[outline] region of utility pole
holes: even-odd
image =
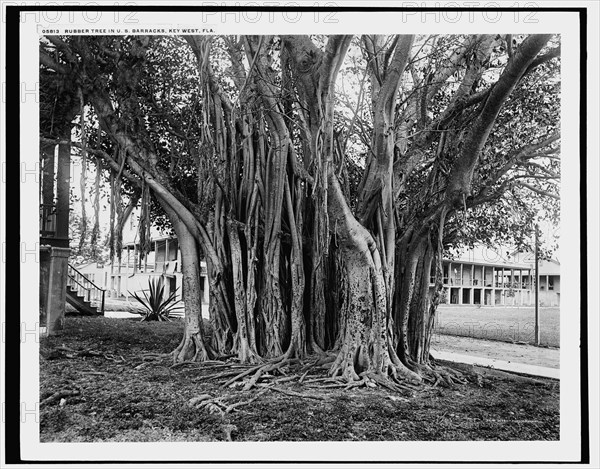
[[[539,254],[538,250],[539,240],[538,226],[536,223],[535,228],[535,249],[534,247],[535,257],[535,345],[540,345],[540,332],[539,309]]]

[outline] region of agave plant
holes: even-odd
[[[181,300],[176,300],[176,295],[177,289],[169,294],[164,300],[164,279],[161,277],[148,279],[148,290],[142,290],[143,298],[136,292],[129,292],[136,300],[142,304],[147,311],[140,313],[143,316],[141,321],[170,321],[169,317],[171,313],[179,309]]]

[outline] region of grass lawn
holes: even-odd
[[[138,301],[131,297],[127,300],[123,298],[115,299],[116,298],[105,297],[105,312],[113,311],[126,312],[137,313],[141,313],[146,311],[145,309]],[[78,314],[77,310],[74,307],[67,303],[66,306],[66,313],[73,314]],[[132,314],[132,318],[136,318],[136,314]]]
[[[151,441],[286,441],[505,440],[559,440],[559,381],[543,379],[519,381],[507,374],[485,375],[483,379],[470,375],[469,383],[448,387],[426,385],[393,393],[380,387],[344,390],[337,387],[326,387],[326,369],[311,367],[301,383],[298,368],[288,367],[286,375],[266,374],[251,391],[241,390],[246,380],[224,388],[223,369],[231,373],[246,370],[241,365],[212,363],[172,367],[169,357],[151,355],[171,352],[179,343],[184,323],[179,320],[168,323],[143,323],[133,319],[112,319],[101,317],[67,317],[65,330],[58,335],[42,339],[40,345],[40,437],[42,442]],[[197,406],[192,399],[202,395],[221,399],[227,406],[256,398],[252,403],[224,413],[214,406]]]
[[[485,339],[534,344],[535,311],[533,307],[489,307],[451,306],[443,305],[438,308],[434,333],[448,335],[452,335]],[[556,347],[560,347],[560,307],[543,307],[539,309],[540,315],[541,345]]]

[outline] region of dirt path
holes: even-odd
[[[508,343],[499,341],[484,340],[465,337],[435,334],[432,340],[432,349],[439,351],[450,352],[474,356],[507,361],[512,362],[558,369],[560,366],[560,349]]]

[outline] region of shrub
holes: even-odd
[[[141,321],[169,321],[170,314],[181,308],[181,300],[176,300],[176,295],[177,289],[169,294],[164,300],[164,279],[161,277],[148,279],[148,290],[142,290],[143,297],[136,293],[129,292],[135,299],[143,305],[146,310],[137,314],[143,315]]]

